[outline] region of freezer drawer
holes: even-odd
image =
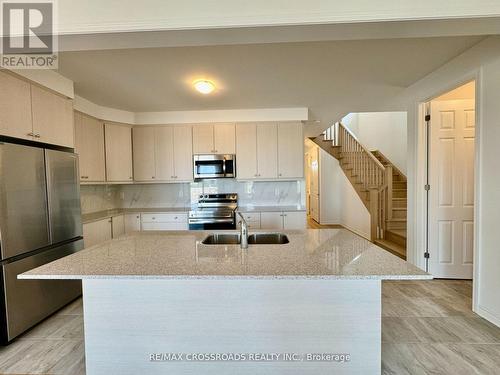
[[[80,200],[79,179],[77,162],[77,156],[71,153],[53,150],[45,150],[47,178],[48,205],[49,209],[49,217],[51,232],[51,239],[53,244],[82,236],[82,229]]]
[[[1,259],[5,259],[50,245],[44,157],[44,149],[0,142],[0,237]]]
[[[81,280],[18,280],[17,275],[24,272],[70,254],[74,253],[83,248],[83,240],[79,240],[14,262],[2,265],[2,270],[4,298],[6,309],[4,310],[6,327],[2,330],[2,339],[4,343],[11,340],[51,314],[81,294]]]

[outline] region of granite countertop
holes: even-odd
[[[159,208],[124,208],[105,210],[86,214],[82,214],[82,223],[84,224],[108,218],[119,215],[130,213],[156,213],[165,212],[169,213],[188,212],[192,208],[188,207],[163,207]]]
[[[290,243],[282,245],[249,245],[248,249],[242,250],[239,245],[204,245],[200,242],[211,232],[199,231],[153,232],[136,232],[91,247],[19,275],[20,279],[222,279],[380,279],[431,279],[432,276],[345,229],[310,229],[301,231],[282,231],[289,237]]]
[[[295,205],[291,206],[262,206],[246,205],[245,205],[238,206],[238,211],[243,212],[283,212],[306,211],[306,208],[303,206],[299,206]]]

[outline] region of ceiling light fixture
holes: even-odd
[[[208,80],[204,79],[200,79],[195,81],[194,81],[193,85],[197,91],[205,95],[212,93],[215,89],[215,84],[212,82]]]

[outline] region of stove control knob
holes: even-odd
[[[203,198],[203,194],[201,194],[200,193],[199,198]]]
[[[206,199],[208,199],[209,198],[208,194],[203,197]]]

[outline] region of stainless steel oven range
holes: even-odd
[[[199,196],[197,208],[190,211],[188,221],[190,230],[211,230],[232,229],[236,229],[236,217],[235,213],[237,206],[238,195],[235,193],[229,193],[227,194],[203,194]]]

